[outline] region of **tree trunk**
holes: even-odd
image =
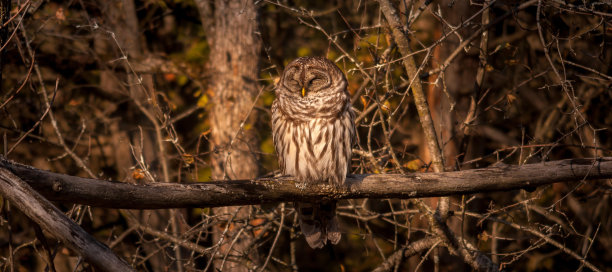
[[[211,77],[210,88],[213,92],[213,108],[210,118],[211,128],[212,176],[215,180],[232,179],[247,179],[256,177],[258,173],[257,155],[253,152],[257,147],[253,126],[255,117],[251,110],[258,90],[258,64],[262,40],[257,36],[258,29],[257,12],[253,0],[241,1],[215,0],[214,5],[214,21],[208,35],[211,50],[209,64],[209,70]],[[222,220],[229,220],[235,215],[233,222],[228,222],[228,232],[222,235],[223,228],[216,229],[215,244],[222,240],[220,252],[223,256],[227,254],[242,256],[250,255],[252,260],[254,255],[246,246],[251,238],[245,232],[240,234],[240,229],[247,225],[251,207],[226,207],[215,209],[215,213],[222,216]],[[245,262],[227,260],[222,266],[222,261],[215,262],[216,268],[223,271],[248,271],[247,267],[240,264]],[[204,27],[211,24],[205,16],[211,9],[205,10],[208,4],[203,1],[196,1],[201,13]],[[240,235],[234,244],[235,235]]]

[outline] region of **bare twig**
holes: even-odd
[[[550,236],[543,233],[530,227],[507,221],[493,217],[489,217],[485,218],[481,215],[469,212],[466,212],[466,215],[473,216],[479,218],[483,218],[489,220],[507,225],[519,231],[524,231],[529,233],[542,239],[548,243],[558,248],[567,254],[579,261],[584,265],[590,269],[597,272],[602,271],[591,263],[581,256],[567,247],[551,238]]]
[[[376,268],[371,271],[375,272],[390,271],[396,263],[403,258],[406,258],[415,255],[424,250],[431,248],[436,247],[437,244],[441,243],[441,239],[436,237],[427,237],[412,243],[396,251],[391,255],[382,263]]]

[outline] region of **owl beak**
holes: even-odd
[[[306,93],[306,89],[303,87],[301,90],[302,97],[304,97]]]

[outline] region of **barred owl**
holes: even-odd
[[[355,134],[354,115],[351,105],[345,76],[333,62],[321,57],[303,57],[295,60],[287,65],[275,89],[276,97],[272,105],[272,118],[273,138],[282,174],[294,176],[298,181],[310,184],[325,183],[337,187],[343,184],[350,169],[353,139]],[[301,230],[311,248],[322,248],[328,241],[332,244],[336,244],[341,240],[336,213],[336,201],[327,200],[314,203],[294,203],[299,217]]]

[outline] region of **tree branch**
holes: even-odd
[[[427,102],[418,74],[418,70],[415,63],[409,41],[405,34],[397,11],[388,0],[378,0],[381,10],[390,26],[394,39],[403,57],[403,61],[404,67],[411,81],[411,88],[417,110],[424,133],[430,154],[432,158],[432,166],[435,172],[443,172],[444,168],[443,159],[441,153],[440,148]]]
[[[212,207],[298,201],[319,201],[323,199],[388,198],[414,198],[455,195],[495,191],[503,191],[544,185],[558,182],[577,181],[612,178],[612,157],[605,157],[597,159],[570,159],[518,166],[512,165],[502,165],[486,168],[454,172],[434,173],[387,174],[374,174],[352,175],[347,177],[347,187],[338,189],[325,185],[307,185],[293,181],[291,177],[266,178],[198,183],[153,183],[141,185],[77,177],[54,173],[15,163],[0,156],[0,167],[10,171],[22,179],[48,199],[61,202],[83,204],[98,207],[136,209],[159,209],[193,207]]]
[[[391,271],[395,265],[399,263],[403,259],[418,254],[422,251],[433,247],[442,242],[442,240],[438,237],[427,237],[412,243],[410,245],[403,247],[396,251],[392,254],[376,268],[371,271],[376,272]]]
[[[397,11],[393,6],[389,0],[378,0],[380,8],[386,19],[392,32],[393,38],[397,45],[403,57],[403,61],[404,67],[411,81],[411,88],[421,125],[430,155],[432,160],[431,164],[434,172],[444,172],[444,164],[441,147],[435,130],[428,103],[419,78],[418,77],[418,72],[407,35],[403,30],[402,24]],[[438,211],[443,220],[447,217],[450,206],[450,200],[444,197],[439,200],[438,207]]]
[[[26,183],[7,169],[0,169],[0,193],[33,221],[37,223],[40,227],[50,233],[67,246],[82,256],[99,271],[134,271],[127,263],[118,257],[105,245],[96,240],[75,223],[67,217],[57,208],[45,198],[36,192]]]

